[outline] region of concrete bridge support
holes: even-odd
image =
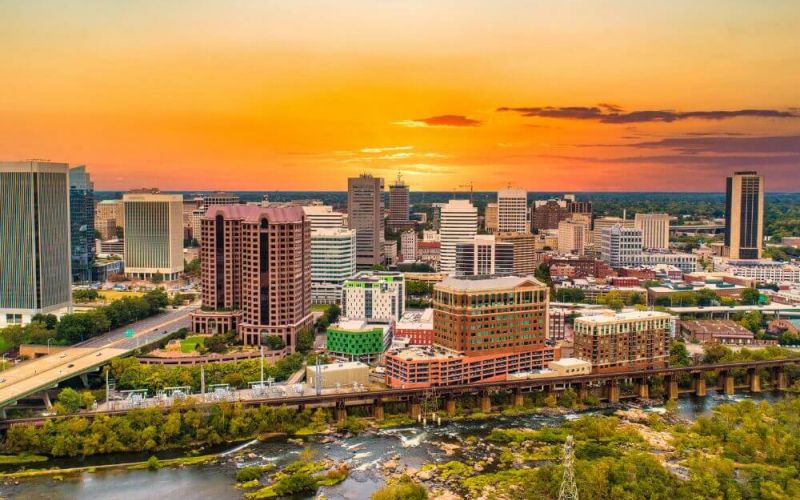
[[[376,421],[380,421],[384,420],[384,409],[383,400],[380,398],[376,398],[373,403],[372,412],[373,417]]]
[[[445,402],[445,406],[446,414],[450,417],[454,417],[456,414],[456,399],[452,397],[448,397]]]
[[[776,390],[783,391],[787,389],[787,380],[785,372],[782,366],[774,369],[773,373],[773,377],[774,385]]]
[[[483,413],[491,413],[491,400],[489,392],[484,391],[480,393],[479,397],[479,401],[480,411]]]
[[[518,408],[524,406],[524,397],[521,389],[517,388],[513,390],[512,397],[512,406]]]
[[[607,383],[606,388],[607,394],[607,398],[609,403],[618,403],[620,399],[620,390],[618,382],[616,380],[612,380]]]
[[[335,417],[337,425],[342,425],[346,424],[347,418],[347,412],[346,407],[344,401],[337,401],[335,409]]]
[[[637,380],[636,385],[636,393],[638,398],[643,399],[649,399],[649,389],[648,380],[646,377]]]
[[[88,375],[87,373],[84,373],[80,375],[80,379],[82,383],[84,388],[89,388]]]
[[[720,372],[720,376],[722,389],[725,395],[731,395],[735,394],[735,384],[734,377],[731,371],[724,371]]]
[[[677,400],[679,395],[677,378],[673,376],[666,376],[665,379],[667,398],[669,400]]]
[[[42,398],[45,405],[48,410],[52,409],[52,403],[47,390],[46,390],[42,392]]]
[[[695,396],[699,397],[703,397],[707,395],[707,390],[706,381],[702,373],[693,373],[693,383]]]
[[[409,415],[414,420],[418,419],[421,414],[421,405],[418,400],[414,399],[415,400],[410,400],[408,405]]]
[[[588,384],[584,383],[580,383],[578,388],[577,395],[578,400],[582,402],[583,401],[587,398],[589,393],[588,388]]]
[[[756,393],[761,392],[761,382],[760,375],[757,369],[753,368],[748,369],[748,373],[749,387],[750,392]]]

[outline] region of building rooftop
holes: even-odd
[[[431,329],[433,324],[433,308],[428,308],[423,311],[407,311],[402,317],[398,323],[397,321],[395,328],[398,329]]]
[[[706,335],[726,337],[753,338],[753,333],[739,324],[732,320],[685,320],[681,322],[681,328],[689,331],[693,336],[700,335]]]
[[[651,311],[629,311],[631,312],[626,312],[606,314],[600,314],[587,317],[580,317],[575,320],[578,321],[588,323],[598,324],[613,323],[623,321],[632,321],[648,319],[666,319],[671,318],[671,315],[663,312]]]
[[[381,329],[385,330],[389,328],[388,324],[371,323],[363,319],[352,319],[344,318],[336,324],[330,325],[330,329],[354,332],[355,331],[370,331],[376,329]]]
[[[344,371],[351,370],[356,368],[360,368],[369,369],[368,365],[361,362],[355,361],[350,362],[341,362],[329,364],[320,365],[322,371],[326,371],[330,372],[337,371]],[[315,370],[315,365],[310,365],[306,368],[310,370]]]
[[[461,291],[478,291],[501,290],[513,288],[525,285],[545,286],[532,276],[464,276],[462,277],[450,277],[442,281],[439,286]]]
[[[279,207],[263,207],[256,205],[212,205],[208,207],[203,219],[212,219],[218,215],[222,215],[226,219],[239,219],[248,222],[257,222],[263,217],[267,219],[269,223],[292,223],[301,222],[305,216],[302,207],[297,206]]]

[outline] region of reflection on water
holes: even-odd
[[[336,500],[365,499],[383,484],[380,467],[395,456],[400,466],[418,468],[428,461],[438,462],[450,460],[434,443],[453,441],[457,438],[472,435],[483,436],[495,428],[520,427],[537,428],[554,425],[597,411],[561,416],[532,415],[511,417],[499,417],[480,421],[447,423],[441,426],[413,426],[384,430],[326,443],[311,441],[303,445],[286,442],[260,443],[256,441],[231,447],[221,464],[181,468],[167,468],[156,471],[105,471],[66,478],[62,481],[45,478],[29,481],[17,486],[0,486],[0,496],[6,498],[45,499],[59,500],[64,499],[155,500],[181,498],[226,500],[243,498],[243,492],[234,488],[236,470],[239,466],[269,463],[282,466],[296,459],[305,446],[311,447],[319,456],[347,462],[351,470],[349,478],[337,486],[324,488],[319,492],[327,498]],[[780,396],[772,393],[746,394],[724,397],[710,390],[709,396],[702,398],[691,397],[681,398],[678,403],[678,412],[691,420],[709,412],[717,405],[746,399],[776,401]],[[246,457],[235,463],[233,453],[241,448]],[[663,411],[663,407],[652,407],[649,411]]]

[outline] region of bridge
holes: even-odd
[[[670,225],[669,229],[670,233],[677,234],[681,233],[686,234],[692,233],[697,234],[710,234],[710,235],[722,233],[725,227],[724,224],[689,224],[685,225]]]
[[[680,393],[689,393],[705,397],[708,389],[705,374],[717,372],[718,389],[727,395],[733,395],[736,389],[745,389],[751,392],[762,392],[762,371],[769,372],[773,390],[783,390],[787,388],[786,368],[800,366],[800,358],[786,359],[766,360],[647,369],[560,377],[543,377],[446,386],[367,390],[363,391],[271,397],[267,396],[236,400],[244,406],[284,406],[302,409],[309,407],[334,407],[337,420],[341,422],[346,419],[348,407],[371,406],[373,418],[382,419],[384,403],[399,402],[407,404],[409,415],[416,419],[421,413],[421,401],[433,399],[444,399],[446,412],[450,415],[455,415],[456,397],[477,396],[481,411],[488,413],[491,409],[491,394],[510,393],[512,406],[523,406],[524,393],[539,392],[552,393],[570,388],[577,389],[578,399],[585,399],[591,390],[601,389],[601,398],[611,403],[619,402],[621,397],[620,384],[634,380],[634,397],[649,399],[649,382],[654,377],[664,377],[665,395],[668,399],[676,399]],[[0,430],[17,425],[40,425],[49,420],[68,418],[71,416],[43,416],[0,421]],[[135,408],[84,412],[78,415],[90,418],[99,415],[124,415]],[[677,378],[686,375],[691,377],[691,387],[687,390],[680,390]],[[182,405],[179,409],[210,407],[217,402],[197,402],[193,405]],[[736,385],[735,374],[742,371],[747,374],[745,384]],[[157,406],[161,411],[168,412],[173,408],[169,406]]]
[[[172,331],[188,325],[188,316],[195,308],[184,307],[174,311],[170,311],[112,331],[52,354],[21,363],[0,373],[0,414],[4,414],[7,407],[15,404],[20,400],[41,392],[47,406],[51,405],[46,391],[69,379],[99,370],[101,366],[108,363],[114,358],[127,355],[142,346],[160,341]],[[125,336],[128,329],[134,333],[132,337]]]

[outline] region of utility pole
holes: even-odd
[[[264,351],[263,346],[264,345],[260,346],[260,369],[261,377],[260,384],[263,389],[264,383]]]
[[[205,367],[201,366],[201,395],[204,395],[205,393],[205,381],[204,368]]]
[[[106,392],[106,396],[105,400],[107,405],[109,404],[109,369],[110,368],[106,367],[105,372],[105,380]]]
[[[559,493],[558,500],[577,500],[579,499],[577,486],[574,475],[574,456],[573,439],[572,435],[568,435],[564,445],[564,458],[563,465],[564,469],[562,481]]]

